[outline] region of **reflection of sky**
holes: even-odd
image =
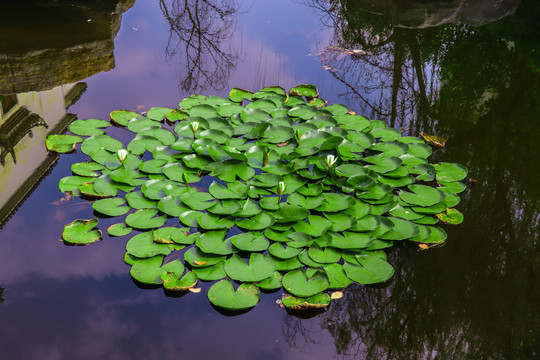
[[[119,219],[100,219],[100,229],[105,233],[101,242],[86,247],[68,247],[60,242],[63,225],[79,218],[93,217],[91,203],[82,200],[61,201],[63,194],[58,191],[58,180],[70,174],[70,163],[84,161],[85,157],[79,154],[62,156],[53,170],[0,232],[0,285],[5,286],[4,301],[0,306],[0,350],[4,359],[50,359],[139,358],[142,353],[147,359],[198,358],[223,358],[223,354],[233,354],[240,359],[327,359],[332,357],[333,345],[320,328],[318,318],[302,321],[320,343],[303,346],[290,349],[282,331],[282,319],[287,313],[275,304],[281,293],[263,295],[260,304],[246,315],[226,318],[211,307],[204,293],[188,295],[179,299],[164,297],[161,290],[141,290],[131,282],[128,265],[123,263],[126,239],[108,237],[105,229]],[[153,106],[174,106],[180,99],[189,95],[181,93],[178,86],[184,68],[182,55],[166,60],[165,49],[169,32],[160,10],[154,2],[138,1],[123,17],[121,28],[115,40],[115,69],[87,78],[88,88],[82,98],[68,110],[82,118],[107,118],[109,112],[118,108],[144,111]],[[305,82],[330,81],[317,59],[306,56],[329,37],[329,32],[321,32],[318,18],[308,13],[303,5],[284,1],[271,2],[257,1],[243,6],[239,14],[236,32],[228,46],[237,47],[242,56],[230,78],[229,87],[237,86],[252,89],[271,84],[289,87]],[[216,92],[208,90],[202,93],[226,96],[227,90]],[[288,15],[283,17],[286,6]]]

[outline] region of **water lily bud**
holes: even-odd
[[[123,164],[126,160],[128,155],[128,151],[125,149],[121,149],[117,151],[117,156],[118,160],[122,162]]]
[[[277,193],[280,195],[284,193],[285,189],[285,183],[282,181],[281,180],[278,184]]]
[[[300,131],[298,130],[297,129],[295,133],[295,137],[297,141],[298,142],[299,142],[302,135]]]
[[[193,132],[195,133],[198,130],[199,126],[199,122],[197,121],[195,121],[191,123],[191,127]]]
[[[337,158],[332,154],[328,154],[326,158],[326,162],[328,166],[328,167],[332,167],[335,163],[337,160]]]

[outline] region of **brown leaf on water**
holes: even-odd
[[[421,250],[425,250],[429,249],[429,246],[426,244],[420,244],[418,245]]]
[[[336,300],[334,299],[339,299],[343,297],[343,292],[341,291],[335,291],[333,292],[332,292],[330,296],[331,296],[331,299]]]
[[[431,145],[437,147],[445,147],[445,144],[447,140],[448,139],[440,136],[425,134],[425,133],[421,131],[419,135],[427,142]]]
[[[200,293],[202,289],[200,288],[189,288],[188,290],[191,292],[196,293]]]

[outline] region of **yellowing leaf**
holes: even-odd
[[[335,291],[331,293],[331,299],[336,300],[334,299],[339,299],[343,297],[343,292],[341,291]]]

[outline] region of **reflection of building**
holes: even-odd
[[[33,1],[23,0],[2,5],[3,20],[0,24],[0,38],[11,40],[0,44],[0,228],[9,217],[40,182],[56,162],[58,156],[47,152],[44,142],[48,135],[65,132],[69,123],[77,117],[67,112],[67,108],[76,101],[86,89],[86,84],[79,81],[100,72],[114,68],[113,47],[115,38],[120,26],[121,14],[132,6],[135,0],[104,0],[88,2],[75,0],[47,0]]]

